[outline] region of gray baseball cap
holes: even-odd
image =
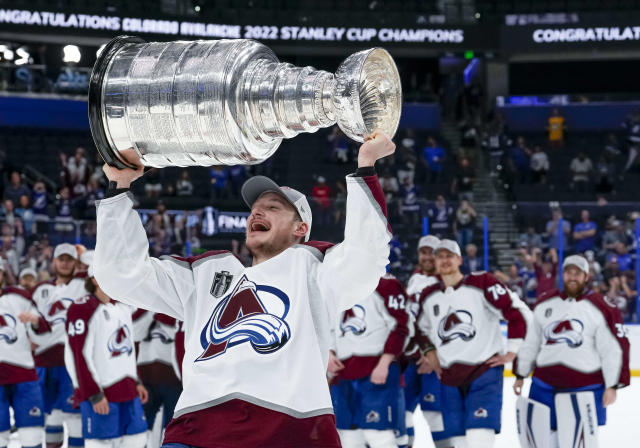
[[[435,251],[438,246],[440,242],[440,239],[432,235],[428,235],[421,237],[418,243],[418,249],[421,249],[423,247],[428,247]]]
[[[570,266],[574,266],[576,267],[588,275],[590,271],[589,264],[587,260],[583,256],[577,255],[572,255],[567,257],[563,263],[563,270]]]
[[[247,180],[243,185],[241,189],[241,195],[250,209],[259,197],[268,192],[272,192],[280,195],[290,203],[298,212],[303,222],[307,224],[309,228],[305,237],[305,242],[309,240],[312,222],[312,214],[310,206],[305,195],[296,190],[286,186],[280,186],[272,180],[264,176],[254,176]]]
[[[68,243],[61,243],[56,246],[54,250],[53,258],[57,258],[63,255],[68,255],[75,259],[78,259],[78,254],[75,245]]]
[[[441,250],[447,250],[458,256],[461,256],[461,251],[459,245],[455,241],[448,239],[442,239],[435,250],[436,253]]]

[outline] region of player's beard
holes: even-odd
[[[567,295],[567,296],[575,298],[580,297],[583,293],[586,287],[586,282],[581,283],[577,281],[577,286],[572,285],[574,284],[567,283],[564,288]]]

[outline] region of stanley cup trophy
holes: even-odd
[[[378,47],[350,55],[339,67],[335,75],[309,67],[299,68],[287,63],[281,63],[270,49],[255,41],[243,39],[233,40],[187,41],[147,43],[136,37],[121,36],[110,41],[99,56],[91,76],[89,95],[89,114],[91,131],[98,150],[106,163],[119,168],[134,167],[120,151],[133,148],[144,165],[150,167],[252,164],[262,162],[275,152],[283,138],[291,138],[302,132],[313,132],[336,123],[349,138],[361,142],[377,128],[392,136],[396,133],[401,111],[401,88],[397,68],[388,52]]]

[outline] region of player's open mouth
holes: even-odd
[[[267,224],[263,222],[258,221],[254,221],[251,225],[251,231],[254,232],[265,232],[270,230],[270,226]]]

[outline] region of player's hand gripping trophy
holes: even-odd
[[[115,168],[138,168],[138,176],[142,173],[141,165],[149,167],[230,165],[260,163],[273,154],[283,139],[337,124],[348,137],[360,142],[374,136],[374,129],[393,137],[398,125],[401,108],[401,89],[398,72],[392,58],[384,49],[375,48],[352,54],[339,67],[335,75],[308,67],[301,68],[279,61],[270,49],[253,40],[186,41],[147,43],[137,37],[116,37],[106,45],[95,64],[91,78],[89,96],[89,112],[91,131],[98,150],[105,162]]]

